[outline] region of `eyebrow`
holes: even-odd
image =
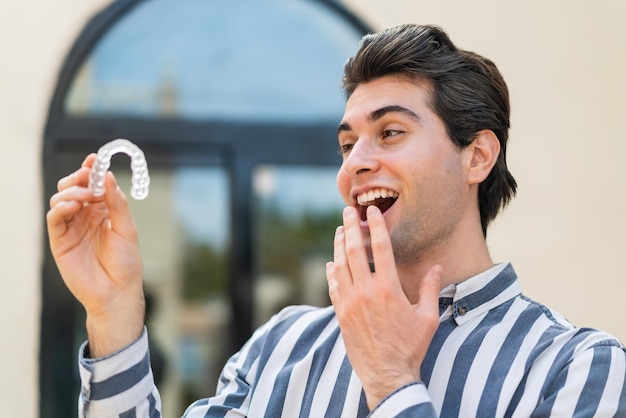
[[[375,110],[370,113],[368,117],[368,121],[374,122],[380,119],[386,115],[390,113],[400,113],[405,115],[409,117],[418,123],[422,123],[422,118],[417,114],[411,110],[405,107],[397,105],[389,105]],[[337,131],[337,135],[338,134],[344,131],[351,131],[352,129],[347,122],[343,122],[338,125]]]

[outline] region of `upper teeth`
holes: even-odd
[[[393,190],[378,188],[357,195],[357,202],[359,205],[366,206],[374,204],[375,199],[380,198],[397,198],[399,194]]]

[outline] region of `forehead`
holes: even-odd
[[[354,118],[366,116],[378,109],[388,106],[401,106],[412,110],[416,113],[426,116],[425,113],[431,113],[432,84],[428,80],[416,79],[395,75],[391,75],[372,80],[366,83],[359,84],[347,101],[344,114],[344,119],[349,118]]]

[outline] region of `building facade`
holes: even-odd
[[[341,5],[373,30],[402,22],[434,23],[444,27],[459,46],[476,51],[493,59],[502,71],[511,91],[512,111],[509,162],[519,184],[519,194],[489,231],[489,242],[494,260],[513,262],[528,295],[557,309],[575,324],[605,329],[626,341],[626,329],[620,321],[625,312],[618,296],[626,290],[621,260],[626,249],[626,165],[622,161],[626,148],[621,132],[621,116],[626,113],[626,82],[625,29],[626,5],[616,0],[576,4],[564,0],[548,3],[538,1],[505,5],[493,0],[466,2],[456,5],[408,1],[346,0]],[[47,272],[54,268],[46,260],[45,210],[55,179],[78,160],[83,153],[95,150],[105,137],[88,136],[81,142],[69,131],[49,131],[55,93],[72,47],[92,18],[112,5],[109,1],[60,0],[53,3],[36,0],[0,5],[0,136],[5,147],[0,168],[5,187],[0,213],[2,285],[0,311],[4,334],[1,359],[0,398],[5,416],[44,417],[48,407],[44,384],[58,363],[49,355],[56,349],[45,334],[69,319],[72,331],[82,326],[73,301]],[[332,162],[319,155],[321,171],[292,170],[303,161],[290,161],[288,167],[267,161],[254,165],[248,186],[256,195],[260,214],[271,214],[273,192],[285,186],[284,178],[294,180],[301,186],[315,178],[332,187]],[[272,269],[272,251],[269,246],[259,268],[266,268],[258,298],[250,327],[292,296],[289,290],[314,283],[326,256],[311,248],[307,263],[297,267],[306,279],[296,284],[283,281],[290,272]],[[220,174],[205,167],[221,166],[206,156],[186,165],[178,176],[171,176],[173,166],[156,154],[155,194],[142,205],[173,200],[169,193],[195,187],[194,179],[201,178],[210,190],[230,190],[231,184]],[[159,115],[173,115],[182,108],[168,71],[162,72],[157,96],[143,90],[136,94]],[[179,301],[164,302],[161,296],[159,306],[171,308],[183,304],[186,314],[180,321],[189,332],[207,327],[198,317],[219,317],[220,303],[196,305]],[[174,292],[157,278],[158,274],[176,275],[178,260],[170,260],[172,264],[154,264],[153,290],[160,296]],[[265,237],[270,243],[276,228],[270,215],[251,225],[250,237]],[[47,165],[46,142],[54,136],[70,154],[60,155],[53,170]],[[146,230],[153,230],[168,213],[153,209],[140,216]],[[68,106],[75,112],[89,112],[89,89],[83,89]],[[184,226],[167,224],[161,232],[172,240],[184,233]],[[155,260],[176,250],[172,247],[147,244]],[[72,81],[80,84],[93,77],[94,67],[84,66]],[[164,390],[174,393],[188,375],[181,375]],[[122,108],[126,90],[122,87],[111,100]],[[175,292],[194,291],[197,282],[183,282]],[[167,335],[169,323],[163,320],[155,334]],[[67,335],[67,345],[75,346],[78,334]],[[298,291],[309,295],[321,290],[314,287]],[[187,344],[190,359],[198,344]],[[182,218],[194,219],[181,207]],[[164,351],[173,350],[164,338]],[[198,248],[198,256],[211,257]],[[324,127],[312,127],[325,135]],[[68,381],[75,371],[67,370]],[[148,236],[145,241],[160,243]]]

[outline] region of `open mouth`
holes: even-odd
[[[367,192],[362,193],[356,196],[356,200],[357,204],[356,207],[359,211],[361,221],[366,221],[367,219],[366,211],[368,206],[374,205],[378,207],[381,213],[385,213],[395,202],[400,194],[392,190],[380,188],[376,188]]]

